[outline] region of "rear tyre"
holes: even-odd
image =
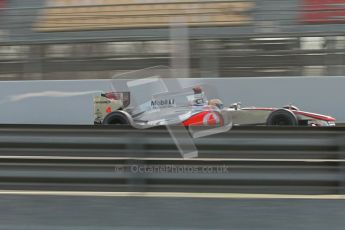
[[[292,111],[285,109],[279,109],[277,110],[272,112],[267,119],[267,125],[272,126],[298,126],[298,120],[294,113]]]
[[[104,125],[130,125],[130,123],[126,115],[120,112],[116,111],[108,114],[104,119],[102,123]]]

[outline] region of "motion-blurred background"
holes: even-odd
[[[116,73],[159,65],[170,65],[172,55],[171,26],[182,21],[188,27],[191,77],[235,77],[258,76],[329,76],[344,75],[345,23],[345,0],[165,0],[0,0],[0,80],[66,79],[83,79],[108,78]]]
[[[239,101],[245,105],[268,106],[282,106],[292,103],[305,110],[335,116],[338,123],[345,123],[344,89],[345,75],[345,0],[0,0],[0,230],[95,230],[131,229],[150,230],[166,229],[191,230],[201,229],[268,230],[326,230],[344,230],[345,222],[345,128],[339,127],[325,128],[309,127],[234,127],[231,131],[193,140],[199,152],[198,158],[182,159],[176,144],[176,138],[164,129],[137,130],[122,127],[94,126],[93,95],[113,90],[111,77],[115,74],[161,65],[184,70],[173,72],[195,77],[181,80],[183,87],[191,87],[201,83],[214,85],[225,105]],[[143,172],[132,170],[143,166],[158,167],[163,171]],[[212,171],[186,171],[186,166]],[[164,170],[173,167],[184,170],[174,173]],[[40,80],[95,79],[70,81],[40,81]],[[230,170],[223,172],[214,171],[221,166]]]

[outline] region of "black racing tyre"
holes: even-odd
[[[104,119],[102,123],[104,125],[130,125],[130,123],[126,115],[120,112],[116,111],[109,113]]]
[[[277,110],[272,112],[267,119],[267,125],[272,126],[298,126],[298,120],[294,113],[291,111],[287,109],[279,109]]]

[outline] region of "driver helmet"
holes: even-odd
[[[208,105],[215,106],[219,108],[219,109],[223,109],[224,107],[223,102],[219,99],[212,99],[208,101]]]

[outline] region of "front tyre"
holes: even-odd
[[[287,109],[279,109],[277,110],[272,112],[267,119],[266,124],[269,126],[298,126],[298,120],[294,113],[291,111]]]

